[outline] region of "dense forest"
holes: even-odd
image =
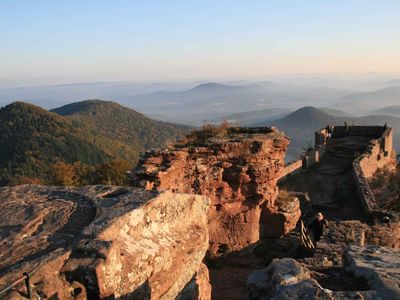
[[[140,153],[149,148],[156,147],[161,147],[184,136],[190,128],[180,125],[176,125],[152,120],[133,110],[122,106],[116,103],[97,100],[89,100],[64,106],[50,112],[39,107],[22,102],[15,102],[0,109],[0,185],[12,185],[26,183],[37,183],[61,185],[78,185],[102,183],[107,184],[122,184],[126,183],[125,172],[137,163]]]

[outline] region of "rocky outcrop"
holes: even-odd
[[[384,299],[393,300],[400,299],[400,293],[399,284],[400,280],[399,263],[399,252],[382,247],[376,246],[363,247],[351,246],[346,254],[346,258],[345,267],[351,272],[355,278],[363,278],[368,284],[368,288],[360,290],[330,290],[324,287],[314,278],[315,274],[293,258],[276,259],[267,268],[254,271],[249,276],[247,282],[248,289],[247,300],[271,299],[313,299],[317,300],[324,299]]]
[[[138,166],[132,173],[134,184],[150,190],[168,190],[179,192],[204,195],[210,198],[212,203],[209,216],[210,250],[215,254],[241,249],[258,240],[262,235],[271,232],[264,229],[270,226],[279,227],[279,235],[291,230],[297,221],[299,213],[295,212],[284,212],[275,207],[275,200],[278,194],[277,181],[284,165],[284,158],[289,141],[279,130],[268,128],[232,128],[223,136],[209,138],[201,143],[193,142],[177,145],[163,151],[147,153]],[[275,218],[270,218],[271,215],[280,215]]]
[[[209,299],[208,273],[202,262],[208,246],[207,213],[209,206],[209,201],[206,197],[166,192],[160,194],[135,188],[120,188],[104,186],[97,186],[77,188],[26,186],[0,188],[0,231],[2,240],[0,244],[0,288],[19,278],[25,271],[31,274],[31,284],[35,293],[43,298],[74,299],[90,298],[95,299],[115,298],[124,299],[174,299],[194,278],[197,284],[198,299]],[[24,287],[18,285],[19,291],[24,292]]]
[[[297,222],[301,215],[300,205],[300,201],[298,197],[294,194],[288,194],[284,193],[285,197],[278,196],[277,200],[275,202],[274,206],[263,212],[261,222],[269,225],[262,228],[264,231],[263,235],[270,238],[279,238],[289,233],[292,229],[296,227]]]
[[[379,291],[384,299],[400,299],[400,251],[398,251],[380,246],[372,245],[366,247],[350,246],[346,254],[346,265],[347,269],[353,272],[356,276],[365,278],[370,284],[371,288]]]
[[[274,260],[266,269],[261,269],[254,272],[249,275],[247,283],[248,287],[248,294],[246,298],[247,300],[270,299],[332,299],[329,292],[323,289],[316,280],[312,279],[309,271],[298,262],[295,259],[288,258]]]

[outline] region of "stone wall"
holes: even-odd
[[[342,138],[348,136],[361,136],[371,138],[371,142],[366,151],[353,161],[353,175],[356,182],[357,191],[367,214],[377,221],[388,215],[393,220],[399,218],[396,213],[380,209],[377,204],[374,196],[367,179],[372,176],[378,169],[392,163],[395,159],[395,152],[393,148],[393,132],[392,128],[384,128],[384,126],[349,126],[347,130],[344,126],[334,126],[332,138]],[[315,146],[306,153],[301,156],[301,158],[286,165],[283,169],[280,176],[280,180],[284,180],[288,175],[298,173],[301,169],[305,169],[319,162],[325,152],[328,134],[325,128],[315,132]]]
[[[370,177],[380,168],[392,163],[395,158],[395,153],[393,147],[393,130],[390,128],[383,130],[383,127],[380,127],[381,136],[375,139],[372,139],[370,144],[365,152],[353,161],[353,175],[356,182],[357,191],[359,195],[367,215],[371,216],[376,221],[380,221],[385,215],[392,219],[397,219],[397,214],[379,208],[369,184],[368,179]],[[379,127],[371,127],[371,131],[368,131],[366,126],[358,126],[359,130],[357,132],[361,134],[364,133],[370,136],[376,136],[379,132]]]
[[[300,159],[290,162],[283,168],[281,173],[279,179],[282,180],[291,174],[295,174],[300,171],[303,167],[303,160],[301,159]]]
[[[333,137],[340,138],[340,137],[349,136],[359,136],[370,137],[371,139],[375,139],[380,138],[383,134],[385,130],[383,126],[353,126],[349,124],[347,131],[345,127],[346,126],[334,126],[333,133]]]
[[[241,249],[259,240],[260,236],[267,234],[272,230],[263,230],[267,227],[277,227],[276,232],[286,232],[292,228],[296,222],[300,213],[295,211],[288,211],[284,213],[274,204],[278,193],[277,182],[284,165],[284,159],[289,140],[284,134],[273,128],[231,128],[228,133],[219,137],[213,137],[202,143],[190,142],[172,147],[163,151],[148,153],[141,161],[136,169],[132,171],[134,185],[141,186],[151,190],[168,190],[193,194],[207,195],[211,200],[212,204],[209,215],[210,251],[216,255]],[[282,226],[276,225],[279,219]]]
[[[33,272],[30,277],[34,299],[174,299],[181,293],[197,295],[195,299],[209,300],[211,296],[207,268],[201,263],[208,248],[207,212],[210,202],[206,197],[195,195],[150,192],[135,188],[100,186],[77,188],[51,187],[26,185],[22,186],[0,188],[0,254],[0,289],[19,278],[25,272]],[[21,284],[7,295],[1,295],[2,299],[22,299],[18,292],[25,292],[25,287]]]
[[[295,174],[299,172],[303,169],[307,169],[315,164],[320,162],[321,157],[324,155],[326,147],[327,139],[327,129],[323,129],[315,132],[315,146],[311,149],[301,155],[299,159],[293,161],[286,164],[279,176],[279,180],[282,181],[289,175]]]

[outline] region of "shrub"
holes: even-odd
[[[230,124],[226,121],[224,121],[218,125],[206,124],[199,130],[194,131],[189,134],[186,138],[187,142],[198,143],[206,144],[210,138],[215,137],[221,137],[226,136],[228,132],[228,128],[230,128]]]

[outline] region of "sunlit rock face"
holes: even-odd
[[[151,190],[168,190],[179,192],[204,195],[211,199],[212,204],[209,213],[210,250],[214,255],[241,249],[257,241],[263,234],[268,235],[271,231],[264,228],[270,226],[274,227],[278,230],[273,236],[279,236],[293,228],[300,215],[299,205],[294,204],[294,212],[284,214],[274,205],[278,192],[277,181],[284,166],[284,158],[290,140],[276,129],[266,128],[238,128],[229,130],[225,135],[210,138],[200,143],[195,141],[180,144],[158,152],[149,152],[142,159],[137,168],[132,171],[132,180],[135,185]]]
[[[0,244],[0,288],[19,278],[25,272],[32,272],[31,283],[34,293],[43,298],[74,299],[104,299],[108,297],[126,299],[175,299],[190,282],[194,280],[194,290],[205,299],[210,292],[207,269],[201,264],[209,244],[207,224],[209,201],[206,197],[168,192],[157,193],[135,188],[121,188],[105,186],[94,186],[79,188],[65,188],[26,185],[22,186],[0,188],[0,231],[2,240]],[[4,297],[14,298],[17,292],[12,292]],[[25,292],[23,284],[16,287],[21,292]]]

